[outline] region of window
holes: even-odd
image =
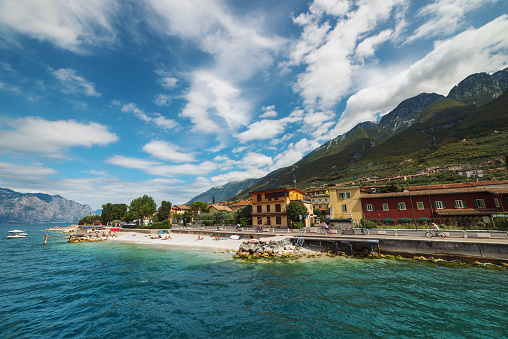
[[[405,202],[401,202],[397,204],[398,208],[398,210],[406,210],[406,207]]]
[[[424,208],[424,203],[422,202],[417,202],[416,205],[417,205],[417,209],[419,210],[423,210]]]
[[[318,199],[318,203],[321,203],[321,199]]]
[[[383,203],[382,205],[383,211],[389,211],[389,208],[388,203]]]
[[[270,212],[270,205],[267,205],[266,210],[268,212]]]
[[[278,216],[276,218],[276,225],[281,225],[281,218],[282,217]]]
[[[365,206],[365,210],[368,211],[374,211],[374,205],[372,204],[366,204]]]
[[[324,199],[324,202],[327,203],[328,201],[328,199]]]
[[[466,204],[464,200],[455,200],[454,203],[454,208],[466,208]]]
[[[262,206],[261,205],[257,205],[257,213],[262,213]]]
[[[342,199],[350,199],[351,197],[351,193],[349,192],[343,192],[339,193],[339,198]]]
[[[275,204],[275,212],[281,212],[281,205],[279,204]]]
[[[434,204],[435,209],[445,209],[446,207],[445,203],[442,201],[435,201]]]
[[[262,195],[261,194],[257,194],[257,200],[258,202],[262,200]]]
[[[267,217],[267,222],[266,223],[267,225],[271,225],[271,218],[269,217]]]
[[[342,210],[343,212],[347,212],[347,204],[343,204],[342,206]]]
[[[312,203],[314,204],[315,203],[315,199],[312,199]]]
[[[258,225],[262,224],[262,217],[258,217],[257,220]]]
[[[485,208],[486,206],[484,200],[485,199],[476,199],[475,202],[475,207],[478,208]]]
[[[501,208],[500,203],[498,198],[494,198],[494,203],[496,208],[500,208],[500,206]]]

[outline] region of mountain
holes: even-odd
[[[293,186],[295,179],[299,188],[327,183],[353,181],[366,176],[386,176],[421,171],[425,166],[440,165],[460,161],[480,161],[508,153],[508,125],[507,99],[508,81],[508,67],[491,75],[484,73],[472,74],[453,87],[447,97],[433,93],[426,93],[404,100],[393,110],[381,118],[379,122],[362,122],[346,133],[340,135],[322,145],[294,164],[270,173],[232,199],[245,198],[249,196],[248,192],[286,186]]]
[[[249,189],[252,185],[256,183],[259,179],[246,179],[246,180],[231,182],[221,186],[216,186],[190,200],[193,201],[202,201],[211,204],[214,198],[216,202],[226,201],[232,197],[237,195],[244,191]]]
[[[80,204],[57,195],[52,196],[40,193],[31,194],[33,193],[24,194],[5,188],[0,188],[0,223],[17,223],[60,222],[71,223],[76,222],[85,216],[92,214],[93,212],[90,206]]]
[[[470,75],[458,84],[452,88],[447,97],[454,100],[469,104],[473,104],[480,106],[485,104],[500,96],[504,92],[508,89],[508,69],[499,71],[492,75],[489,75],[485,73],[479,73]]]

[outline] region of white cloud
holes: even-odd
[[[174,89],[177,85],[179,80],[173,77],[165,77],[160,80],[160,81],[163,88],[170,90]]]
[[[94,122],[88,123],[81,123],[71,120],[48,121],[37,117],[28,117],[5,121],[6,125],[11,128],[2,130],[0,134],[0,149],[11,152],[26,152],[39,154],[45,156],[59,158],[63,157],[63,153],[70,147],[90,147],[98,145],[106,145],[117,141],[118,137],[113,133],[109,132],[106,126]]]
[[[120,107],[121,111],[124,113],[132,113],[136,117],[141,120],[147,123],[152,123],[161,128],[169,130],[178,127],[178,123],[172,119],[168,119],[159,113],[153,113],[152,116],[149,115],[139,108],[138,109],[137,105],[134,103],[123,104],[115,99],[112,103],[116,106]]]
[[[260,114],[260,118],[273,118],[277,116],[277,112],[275,110],[275,105],[270,105],[272,106],[263,106],[262,109],[264,112],[261,116]]]
[[[374,56],[376,48],[381,44],[386,41],[391,37],[393,32],[390,28],[382,31],[378,34],[374,36],[364,39],[356,48],[356,57],[362,60]]]
[[[466,23],[465,16],[468,13],[488,4],[497,2],[497,0],[437,0],[421,8],[418,12],[418,16],[427,19],[422,25],[418,27],[414,34],[407,39],[407,42],[411,42],[423,38],[428,39],[437,36],[441,36],[441,37],[455,33],[459,29]]]
[[[209,133],[222,133],[224,128],[230,130],[234,130],[248,123],[249,117],[250,104],[241,97],[241,91],[230,83],[215,76],[209,72],[197,71],[192,74],[192,85],[189,91],[185,96],[187,103],[180,116],[190,119],[194,126],[194,130]]]
[[[162,94],[160,94],[154,99],[153,103],[159,106],[168,106],[171,101],[171,97],[168,95]]]
[[[111,43],[115,36],[111,21],[117,9],[116,1],[110,0],[67,1],[51,0],[5,0],[0,3],[0,24],[10,30],[3,30],[5,34],[20,33],[39,40],[48,41],[63,49],[67,49],[76,52],[84,52],[84,46],[91,46],[106,42]]]
[[[280,168],[289,166],[302,159],[303,156],[310,151],[315,149],[320,146],[319,142],[315,140],[309,140],[304,138],[293,144],[292,143],[288,145],[287,150],[277,155],[274,159],[274,164],[271,169],[274,170]]]
[[[196,161],[193,154],[180,152],[180,148],[176,145],[167,142],[156,140],[154,140],[147,144],[143,147],[143,151],[144,151],[160,159],[173,161],[174,162],[191,162]]]
[[[351,8],[345,3],[335,3],[334,7],[326,1],[319,1],[311,5],[309,12],[302,14],[294,19],[295,23],[303,26],[304,30],[300,39],[291,55],[291,60],[282,66],[303,64],[307,66],[306,71],[298,75],[298,79],[293,90],[301,95],[308,109],[328,109],[333,107],[350,92],[352,84],[352,76],[356,66],[352,56],[357,47],[358,42],[364,41],[369,38],[368,34],[374,30],[379,23],[387,21],[395,8],[404,2],[400,0],[385,1],[360,2],[356,8]],[[361,46],[359,52],[365,54],[372,55],[374,47],[381,43],[387,37],[384,35],[372,37]],[[320,24],[322,19],[331,15],[337,17],[337,21],[333,29],[328,20]]]
[[[236,134],[235,137],[242,142],[246,142],[250,141],[257,140],[271,139],[284,132],[285,128],[285,124],[278,120],[262,120],[251,124],[247,130],[243,132]]]
[[[57,174],[57,171],[51,168],[36,166],[29,166],[23,165],[7,162],[0,162],[0,183],[7,183],[7,185],[1,187],[10,187],[11,179],[18,181],[23,177],[23,181],[32,183],[32,182],[44,179],[51,175]]]
[[[394,76],[373,86],[362,89],[348,99],[346,109],[340,118],[335,128],[326,136],[330,139],[346,132],[360,122],[374,120],[379,113],[387,113],[404,100],[424,92],[436,92],[446,96],[452,87],[472,73],[493,71],[506,67],[508,58],[508,39],[505,33],[508,29],[508,15],[503,15],[478,29],[470,29],[447,40],[436,43],[434,50],[418,61]]]
[[[210,161],[205,161],[199,164],[166,165],[164,165],[159,162],[124,156],[116,155],[106,160],[106,162],[110,164],[127,168],[136,169],[140,170],[148,174],[155,176],[169,177],[181,175],[205,175],[217,170],[219,166],[215,163]]]
[[[158,24],[152,22],[153,26],[166,34],[180,37],[195,44],[197,48],[213,57],[213,62],[204,70],[189,72],[190,87],[185,96],[186,104],[179,116],[190,119],[194,126],[193,130],[208,133],[225,134],[244,126],[250,121],[251,100],[245,98],[241,85],[247,82],[273,64],[274,58],[285,44],[285,40],[273,35],[269,36],[263,34],[262,30],[265,26],[259,12],[249,13],[242,15],[229,13],[226,4],[218,0],[191,0],[187,1],[149,0],[150,4],[161,20]]]
[[[99,97],[102,95],[95,90],[95,84],[87,80],[81,76],[77,74],[75,70],[68,68],[61,68],[57,70],[50,70],[54,77],[60,82],[61,86],[61,91],[65,93],[82,94],[88,96]]]

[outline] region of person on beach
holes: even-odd
[[[436,223],[431,224],[433,225],[433,230],[436,236],[437,236],[440,229]]]

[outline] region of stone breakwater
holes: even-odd
[[[291,239],[287,238],[279,241],[274,240],[252,239],[245,241],[241,244],[237,253],[237,257],[242,258],[257,258],[280,257],[289,257],[304,254],[301,248],[295,246],[291,243]]]

